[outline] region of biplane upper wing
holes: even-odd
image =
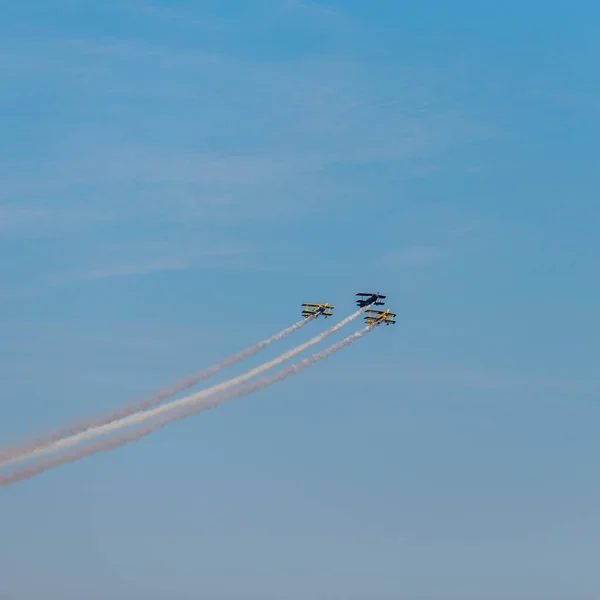
[[[308,303],[304,303],[300,306],[306,307],[310,307],[328,309],[333,309],[336,307],[334,306],[326,304],[328,303],[320,304]]]

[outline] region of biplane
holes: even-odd
[[[303,310],[302,311],[302,316],[305,318],[323,316],[325,319],[330,316],[333,316],[333,312],[332,312],[335,307],[326,303],[322,304],[302,303]]]
[[[379,301],[379,299],[385,299],[386,296],[375,293],[358,293],[355,295],[360,297],[355,301],[359,307],[363,307],[371,305],[384,305],[384,302]]]
[[[367,310],[366,313],[365,320],[369,326],[384,323],[388,326],[397,322],[393,318],[397,316],[395,313],[391,313],[389,309],[385,311],[371,310]]]

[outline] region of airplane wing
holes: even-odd
[[[364,311],[368,314],[371,314],[380,315],[385,313],[382,311],[372,309],[368,309],[370,310]]]
[[[310,303],[303,303],[302,306],[311,307],[318,307],[322,305]]]

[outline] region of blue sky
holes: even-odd
[[[264,0],[189,2],[34,0],[4,3],[0,25],[0,278],[0,440],[7,443],[119,405],[202,368],[296,321],[301,301],[335,303],[338,318],[352,311],[355,291],[381,290],[399,321],[285,383],[176,424],[136,444],[46,473],[0,492],[2,595],[12,600],[252,598],[561,599],[597,598],[600,521],[597,468],[600,377],[598,142],[600,132],[599,7],[593,2],[445,2]],[[326,328],[321,321],[248,362],[250,367]]]

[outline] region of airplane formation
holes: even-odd
[[[303,318],[317,318],[322,315],[325,319],[333,315],[334,306],[327,303],[322,304],[308,303],[301,304],[303,308],[302,313]],[[366,311],[365,321],[370,325],[384,324],[388,325],[397,323],[394,319],[397,315],[388,309],[384,311],[370,309]],[[361,308],[378,305],[384,305],[386,296],[378,293],[357,293],[356,303]]]
[[[355,342],[377,326],[395,324],[396,315],[388,310],[376,310],[372,307],[383,305],[386,297],[378,293],[357,293],[356,303],[361,308],[307,341],[244,373],[207,388],[169,402],[164,401],[209,378],[222,370],[258,353],[262,349],[293,333],[309,321],[303,320],[242,351],[228,357],[218,363],[142,400],[136,405],[128,406],[98,418],[69,427],[50,435],[6,449],[0,447],[0,487],[28,479],[65,464],[139,440],[170,423],[190,416],[238,397],[250,394],[274,384],[307,368]],[[257,379],[261,375],[279,366],[327,338],[364,314],[367,326],[305,359],[278,370],[275,374]],[[305,319],[333,316],[335,306],[328,304],[302,303],[302,314]],[[47,454],[57,454],[46,460],[5,472],[5,468],[17,462],[39,458]],[[247,385],[242,385],[249,380],[255,381]],[[102,438],[94,443],[90,443],[97,438]],[[71,453],[64,451],[72,447]]]

